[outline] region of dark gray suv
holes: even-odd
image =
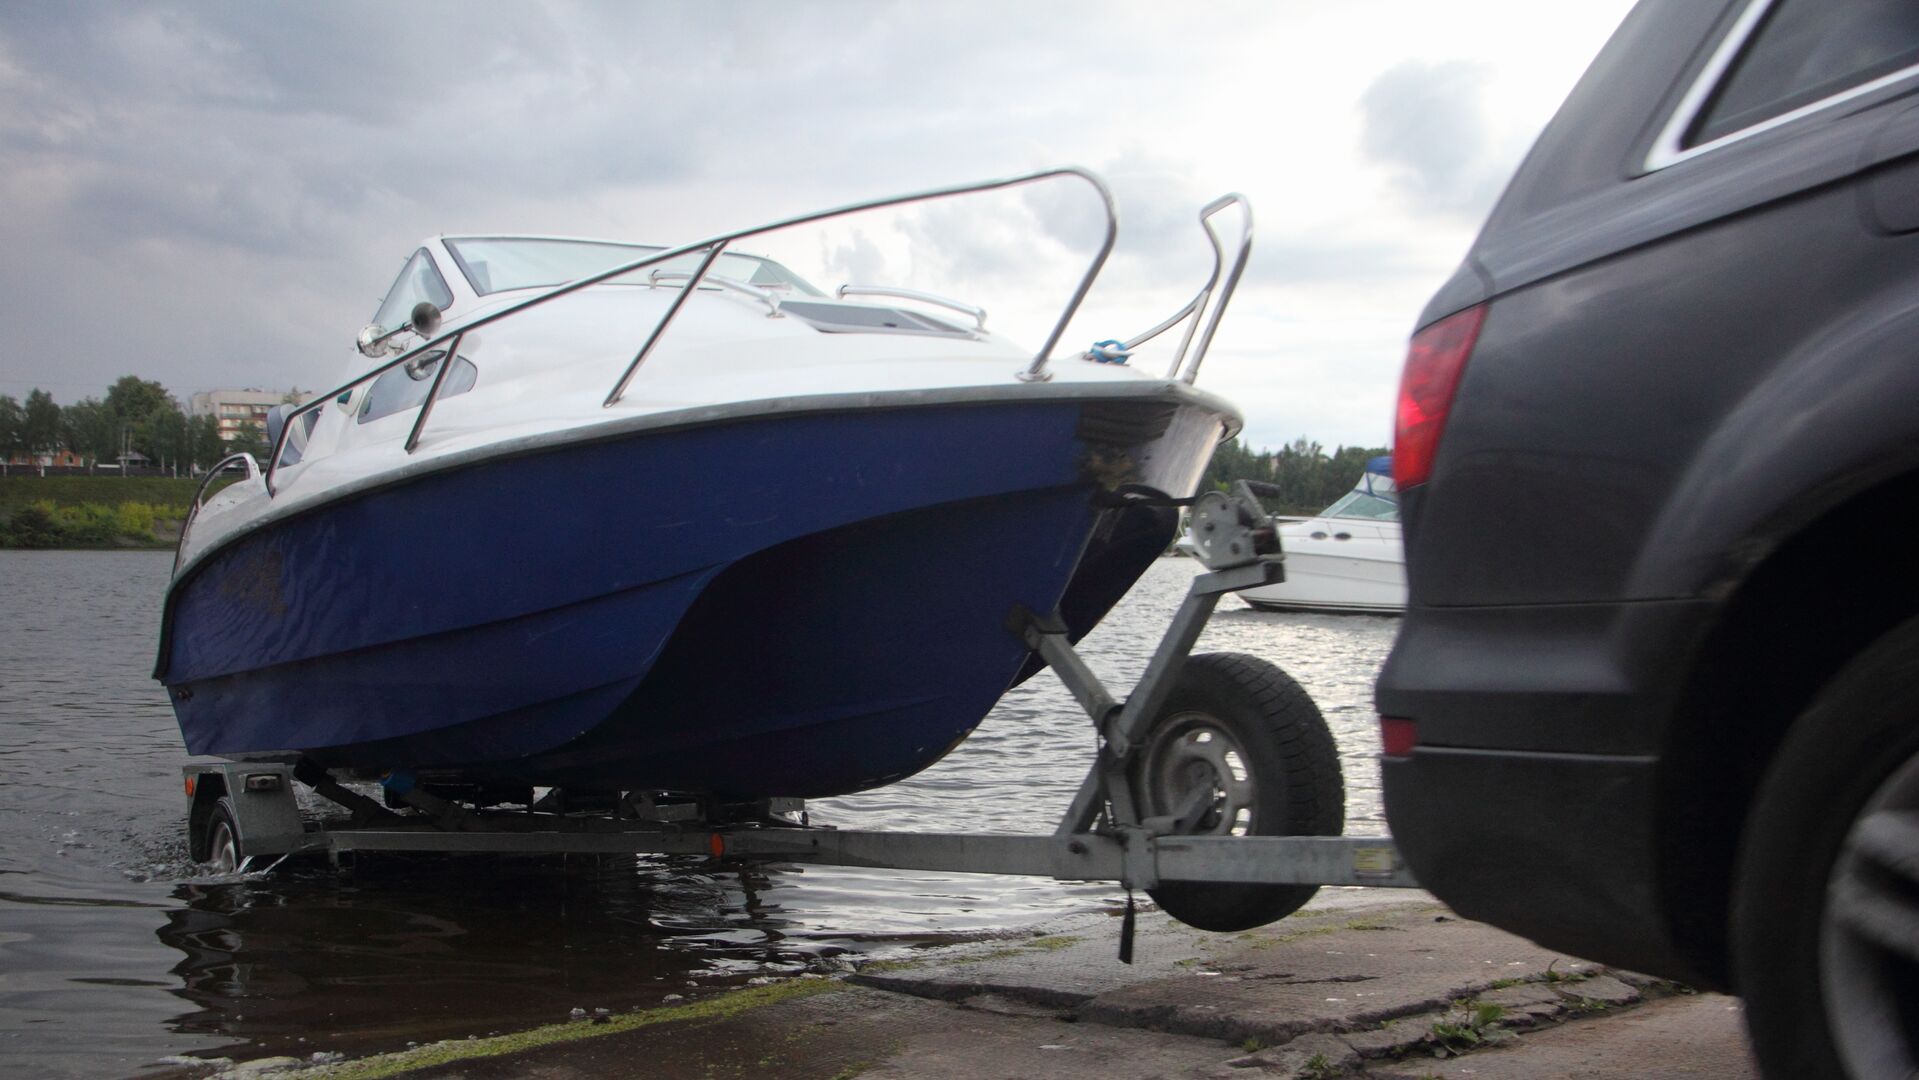
[[[1391,827],[1420,880],[1459,911],[1586,957],[1741,993],[1768,1077],[1919,1076],[1919,429],[1919,2],[1906,0],[1643,0],[1622,25],[1524,161],[1464,262],[1423,313],[1403,373],[1394,458],[1406,532],[1410,606],[1376,691],[1385,739],[1384,786]]]

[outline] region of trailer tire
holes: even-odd
[[[246,858],[241,846],[236,814],[230,797],[222,796],[216,802],[204,828],[205,863],[217,873],[225,874],[238,872],[244,865]]]
[[[1180,835],[1341,835],[1344,823],[1344,784],[1332,735],[1312,698],[1278,666],[1244,653],[1213,653],[1190,656],[1137,754],[1131,776],[1142,819],[1178,814],[1204,797],[1198,789],[1211,785],[1210,804],[1194,819],[1178,823]],[[1147,893],[1172,918],[1199,929],[1218,932],[1240,931],[1274,922],[1299,909],[1316,894],[1317,885],[1252,885],[1189,882],[1163,884]]]

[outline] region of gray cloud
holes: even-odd
[[[329,383],[358,360],[350,344],[406,252],[423,234],[475,230],[571,233],[675,242],[825,205],[1078,160],[1102,171],[1120,196],[1121,242],[1072,340],[1136,332],[1182,303],[1204,276],[1209,254],[1194,215],[1224,175],[1262,204],[1254,259],[1228,327],[1268,306],[1291,315],[1319,298],[1388,296],[1405,308],[1406,279],[1443,275],[1417,241],[1459,230],[1481,186],[1489,104],[1470,65],[1388,71],[1360,106],[1367,159],[1391,169],[1407,204],[1292,213],[1297,162],[1263,150],[1297,138],[1319,166],[1352,169],[1348,147],[1327,142],[1326,119],[1350,103],[1298,98],[1324,48],[1302,46],[1289,5],[1228,4],[1229,35],[1193,33],[1189,15],[1146,2],[946,5],[890,0],[850,0],[799,7],[774,0],[708,5],[547,0],[283,5],[221,0],[141,4],[19,0],[0,13],[0,394],[44,385],[69,402],[133,371],[175,389]],[[1089,192],[1067,183],[859,222],[776,252],[836,279],[890,280],[983,303],[1018,341],[1042,333],[1097,242],[1099,217]],[[1438,207],[1453,217],[1417,234],[1392,223]],[[1346,72],[1376,61],[1347,48]],[[1370,226],[1341,235],[1340,217]]]
[[[1386,70],[1368,88],[1359,102],[1362,117],[1361,148],[1365,155],[1389,169],[1401,193],[1422,210],[1446,212],[1478,219],[1490,206],[1512,165],[1497,145],[1485,97],[1492,73],[1485,65],[1460,61],[1434,64],[1411,59]]]
[[[822,237],[822,263],[830,275],[843,282],[858,284],[869,284],[887,281],[887,261],[885,254],[865,231],[854,227],[845,241],[831,245]]]

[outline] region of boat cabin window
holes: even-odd
[[[1326,509],[1320,516],[1368,519],[1386,521],[1399,521],[1399,508],[1397,502],[1360,491],[1352,491]]]
[[[423,404],[431,388],[432,380],[445,353],[440,349],[423,354],[418,365],[418,377],[406,370],[410,365],[404,364],[390,370],[375,379],[362,401],[357,420],[363,424],[397,413],[414,409]],[[469,360],[462,356],[456,358],[454,369],[449,373],[439,395],[441,400],[470,391],[477,381],[477,367]]]
[[[429,301],[444,312],[454,301],[448,286],[427,251],[422,247],[409,259],[371,320],[384,332],[398,328],[408,321],[415,306],[422,300]]]
[[[534,238],[468,237],[444,241],[475,292],[481,295],[510,290],[557,286],[666,249],[656,245],[629,245],[604,242]],[[810,296],[824,296],[823,292],[770,258],[722,252],[709,272],[764,288],[789,290]],[[694,252],[613,280],[622,284],[650,284],[649,276],[655,269],[695,272],[703,256]]]

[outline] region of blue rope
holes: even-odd
[[[1132,354],[1124,346],[1124,342],[1112,339],[1095,342],[1085,355],[1088,360],[1098,363],[1125,364]]]

